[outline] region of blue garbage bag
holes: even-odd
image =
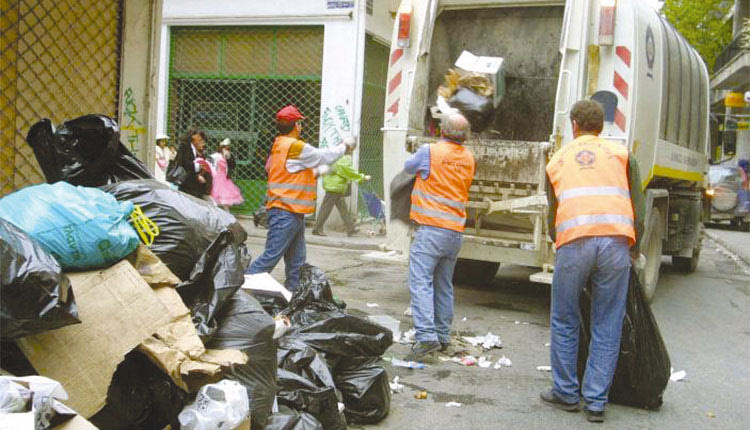
[[[118,202],[112,195],[95,188],[77,187],[64,182],[58,182],[54,184],[43,184],[27,187],[0,199],[0,217],[21,229],[38,241],[60,264],[64,270],[90,270],[110,266],[134,251],[139,243],[138,234],[128,222],[128,218],[134,208],[132,202]]]

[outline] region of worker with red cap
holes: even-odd
[[[255,260],[247,270],[249,274],[271,272],[279,261],[284,257],[286,277],[285,285],[288,290],[293,291],[299,286],[299,272],[306,259],[305,232],[304,216],[315,212],[316,204],[317,177],[328,173],[330,165],[345,154],[347,148],[353,148],[357,145],[353,138],[345,138],[341,144],[324,148],[317,148],[299,139],[304,117],[295,106],[290,105],[280,109],[276,115],[277,128],[279,133],[274,142],[266,166],[268,176],[267,199],[266,205],[269,231],[267,236],[264,253]]]

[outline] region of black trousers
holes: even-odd
[[[326,192],[318,214],[316,220],[314,231],[319,232],[323,232],[324,223],[325,223],[335,205],[339,212],[345,224],[347,232],[353,232],[354,228],[354,220],[348,210],[344,194],[331,192]]]

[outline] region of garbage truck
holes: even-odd
[[[465,235],[455,273],[456,282],[485,282],[495,277],[500,263],[535,267],[531,281],[550,283],[554,274],[555,248],[548,236],[548,215],[545,165],[553,153],[574,139],[569,116],[571,106],[580,99],[594,99],[603,104],[606,119],[601,136],[626,146],[638,160],[648,205],[638,270],[648,298],[654,295],[663,255],[670,256],[672,264],[685,273],[695,271],[701,248],[702,214],[709,153],[709,76],[702,58],[658,12],[639,0],[514,1],[428,0],[403,0],[399,6],[391,42],[383,132],[384,175],[387,184],[402,170],[406,158],[421,145],[435,141],[437,89],[462,52],[502,59],[501,73],[493,77],[495,87],[504,89],[484,131],[473,134],[466,144],[474,153],[477,167],[470,194]],[[407,222],[388,220],[387,239],[380,252],[369,254],[368,259],[406,262],[412,229]],[[390,212],[390,198],[386,196],[386,210]]]

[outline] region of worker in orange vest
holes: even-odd
[[[540,394],[543,403],[568,411],[578,411],[581,397],[588,422],[603,422],[605,406],[617,363],[632,258],[637,258],[645,211],[645,203],[637,161],[624,145],[600,138],[604,117],[603,109],[596,101],[584,100],[573,105],[570,115],[575,139],[554,154],[547,166],[550,235],[556,246],[556,260],[552,288],[550,327],[551,331],[551,364],[554,387]],[[592,341],[581,388],[577,374],[577,358],[580,327],[579,297],[587,281],[592,287],[591,324]]]
[[[469,124],[465,116],[455,113],[447,116],[443,121],[440,142],[423,146],[405,162],[405,172],[417,175],[411,198],[410,219],[418,225],[410,251],[409,284],[416,341],[406,359],[410,361],[422,361],[435,351],[447,349],[450,344],[450,332],[453,316],[453,272],[462,241],[469,191],[475,170],[474,156],[463,144],[469,133]]]
[[[268,173],[267,198],[268,232],[264,252],[251,264],[246,273],[253,274],[272,271],[279,261],[284,257],[286,277],[285,287],[292,292],[298,288],[300,269],[306,260],[305,229],[304,215],[315,213],[316,203],[317,177],[326,174],[330,169],[329,165],[344,155],[348,148],[356,147],[355,139],[347,138],[339,145],[323,148],[316,148],[300,140],[303,116],[295,106],[289,105],[278,111],[276,118],[279,133],[274,142],[265,168]]]

